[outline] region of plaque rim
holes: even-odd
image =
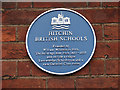
[[[78,71],[86,66],[90,61],[95,51],[96,45],[96,39],[95,32],[90,22],[81,14],[76,11],[70,9],[64,8],[54,8],[56,9],[51,9],[44,12],[40,14],[33,20],[28,29],[26,36],[26,41],[25,39],[27,52],[30,58],[35,65],[40,69],[48,73],[58,75],[64,75],[71,74]],[[73,70],[69,72],[63,73],[57,73],[49,71],[45,69],[36,63],[29,52],[28,45],[27,41],[29,32],[32,26],[35,22],[35,21],[45,14],[46,14],[52,11],[58,11],[56,10],[61,10],[70,11],[82,17],[88,24],[92,30],[94,37],[94,46],[91,54],[87,61],[80,67],[77,69]]]

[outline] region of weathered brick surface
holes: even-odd
[[[2,76],[6,75],[15,76],[16,76],[16,61],[3,61],[2,64]]]
[[[102,34],[102,25],[92,25],[94,29],[97,41],[98,40],[102,40],[103,39]]]
[[[8,44],[3,44],[2,47],[2,58],[5,59],[11,59],[24,58],[28,58],[27,52],[25,48],[25,44],[15,44],[12,43]]]
[[[32,22],[37,16],[43,12],[43,10],[38,11],[24,10],[6,10],[8,11],[4,11],[2,17],[3,15],[2,19],[2,23],[5,25],[20,25],[20,24],[24,25],[28,24],[27,25],[31,23],[32,23]]]
[[[88,9],[84,10],[75,10],[82,14],[92,23],[105,23],[118,22],[118,9]]]
[[[74,80],[70,79],[61,78],[57,79],[48,79],[48,88],[74,88]]]
[[[118,74],[120,74],[120,58],[118,61]],[[120,83],[119,82],[119,84],[120,84]]]
[[[21,27],[23,26],[19,26],[17,27],[18,33],[18,41],[24,41],[24,43],[26,39],[26,35],[28,30],[28,26],[25,26]]]
[[[30,74],[31,66],[30,68],[31,64],[30,66],[31,62],[29,61],[21,61],[19,62],[18,63],[18,76],[30,76]]]
[[[97,75],[104,74],[104,61],[102,60],[91,60],[90,64],[91,66],[91,75]]]
[[[31,2],[18,2],[17,5],[18,5],[17,8],[29,8],[33,5],[32,4]]]
[[[106,55],[107,56],[111,58],[114,57],[118,57],[118,42],[107,42],[109,43],[105,42],[99,42],[96,44],[96,48],[95,53],[93,57],[103,57],[103,59]]]
[[[65,3],[64,3],[66,8],[71,8],[82,7],[86,7],[87,5],[87,3],[85,2],[67,2]]]
[[[118,29],[119,31],[118,26],[118,24],[114,25],[104,25],[104,38],[107,40],[112,40],[110,39],[114,40],[117,39],[115,40],[120,39],[118,36],[119,36]]]
[[[14,2],[3,2],[2,4],[2,8],[5,9],[11,9],[16,7],[16,3]]]
[[[16,39],[16,27],[11,27],[3,26],[2,29],[2,37],[3,35],[2,40],[4,42],[11,41],[15,41]]]
[[[56,2],[49,2],[43,3],[45,2],[34,2],[33,5],[33,7],[38,8],[43,8],[56,7],[56,8],[60,7],[64,7],[64,3]]]
[[[118,60],[106,60],[106,74],[118,74],[118,68],[119,70],[118,64]]]
[[[118,7],[119,3],[120,2],[103,2],[103,7]]]
[[[51,74],[46,73],[46,72],[41,70],[40,68],[36,67],[36,65],[34,64],[32,64],[32,69],[31,73],[32,71],[32,76],[49,76]]]
[[[2,88],[45,88],[45,80],[39,79],[15,79],[13,80],[3,80],[2,83]]]
[[[82,75],[89,75],[89,63],[79,71],[76,72],[71,75],[73,75],[77,76]]]
[[[99,77],[101,78],[80,78],[76,80],[76,88],[79,88],[77,89],[82,88],[118,88],[118,78],[105,78]]]
[[[88,7],[100,7],[101,5],[101,3],[99,2],[89,2],[88,5]]]
[[[36,17],[43,12],[43,10],[39,11],[31,11],[23,10],[25,11],[21,10],[17,11],[18,10],[8,10],[3,12],[3,16],[2,21],[3,19],[3,24],[9,24],[7,25],[11,24],[15,25],[24,24],[22,25],[26,24],[30,24],[35,18]],[[103,23],[110,22],[118,22],[118,10],[116,9],[98,9],[94,10],[96,9],[89,10],[85,9],[87,10],[75,10],[82,14],[92,23],[100,23],[105,22]],[[113,15],[111,18],[111,14]],[[12,18],[9,18],[10,17]]]

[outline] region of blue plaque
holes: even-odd
[[[26,46],[28,54],[35,65],[36,65],[42,70],[52,74],[63,75],[73,73],[83,68],[90,60],[95,50],[96,42],[96,38],[95,33],[92,26],[89,22],[84,16],[77,12],[69,9],[61,8],[56,8],[58,9],[53,9],[45,12],[41,14],[33,21],[28,30],[26,37]]]

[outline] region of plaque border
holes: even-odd
[[[96,45],[96,39],[95,32],[92,26],[88,20],[81,14],[76,11],[70,9],[64,8],[54,8],[56,9],[51,9],[46,11],[39,15],[33,20],[28,29],[26,36],[26,40],[25,43],[26,41],[26,46],[27,52],[30,58],[35,65],[40,69],[41,69],[46,72],[51,74],[60,75],[64,75],[71,74],[78,71],[87,65],[90,61],[95,51]],[[31,56],[29,52],[28,45],[27,41],[29,32],[31,28],[35,21],[45,14],[50,12],[53,11],[58,11],[56,10],[61,10],[70,11],[80,16],[85,20],[86,20],[87,24],[88,23],[92,30],[94,37],[94,47],[90,56],[88,60],[80,67],[79,68],[69,72],[63,73],[57,73],[49,71],[43,68],[36,63]]]

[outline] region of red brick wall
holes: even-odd
[[[4,88],[118,88],[118,78],[120,73],[118,73],[118,60],[119,62],[118,53],[118,43],[120,43],[120,37],[118,37],[118,14],[118,3],[116,2],[102,2],[104,3],[98,2],[85,2],[67,3],[69,2],[63,3],[46,3],[40,2],[22,2],[18,3],[14,2],[3,2],[2,5],[2,37],[2,77],[3,75],[2,86]],[[97,44],[94,56],[87,66],[75,73],[68,75],[62,76],[52,75],[45,72],[44,72],[36,67],[30,59],[26,51],[25,44],[25,38],[27,30],[32,21],[40,14],[43,12],[52,8],[59,8],[59,7],[72,9],[82,14],[83,15],[91,22],[96,34],[97,40]]]

